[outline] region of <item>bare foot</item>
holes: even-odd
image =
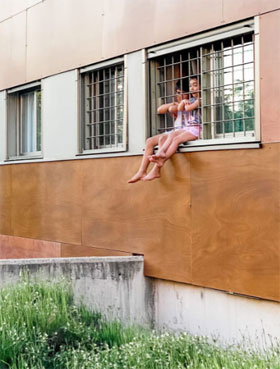
[[[137,173],[127,182],[130,183],[134,183],[138,182],[138,181],[143,179],[146,175],[146,173]]]
[[[155,153],[157,154],[151,155],[151,157],[158,158],[165,158],[166,157],[166,153],[162,152],[158,151],[160,152]]]
[[[150,173],[142,178],[142,181],[150,181],[161,177],[160,172],[156,172],[152,170]]]
[[[150,162],[152,162],[156,163],[158,167],[162,167],[165,161],[165,159],[161,157],[157,157],[156,155],[153,155],[149,157]]]

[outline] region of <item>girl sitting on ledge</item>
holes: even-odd
[[[134,183],[140,180],[145,181],[150,181],[160,177],[161,168],[164,164],[176,151],[179,145],[187,141],[197,140],[200,135],[201,129],[201,120],[199,112],[200,99],[199,94],[200,86],[197,77],[190,77],[189,82],[189,90],[192,97],[188,99],[187,89],[184,85],[185,79],[183,81],[183,90],[180,89],[180,80],[176,84],[176,101],[166,104],[161,105],[156,112],[159,114],[164,114],[169,113],[176,118],[174,122],[174,127],[172,131],[167,132],[148,138],[146,142],[145,152],[142,159],[139,169],[135,175],[127,183]],[[152,162],[154,163],[152,170],[147,174],[148,165]],[[156,147],[158,144],[158,152],[153,154],[155,145]]]

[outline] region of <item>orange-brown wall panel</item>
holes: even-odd
[[[52,258],[61,256],[61,247],[59,243],[47,241],[37,240],[12,236],[0,235],[0,259],[6,259],[45,258]]]
[[[11,167],[9,166],[0,166],[0,234],[11,234]]]
[[[12,231],[14,236],[28,237],[38,239],[48,240],[73,244],[81,244],[81,211],[82,177],[79,161],[54,162],[53,163],[13,165],[12,170],[13,183],[12,188],[13,193],[12,202]]]
[[[191,164],[192,176],[192,225],[193,229],[192,246],[193,283],[200,285],[275,299],[280,299],[280,211],[279,207],[280,185],[280,145],[267,145],[262,150],[233,151],[217,152],[192,154]]]
[[[161,182],[141,183],[128,186],[127,181],[136,170],[141,160],[140,157],[100,159],[84,161],[84,176],[83,244],[100,247],[133,252],[145,255],[147,261],[145,266],[147,272],[164,278],[167,272],[175,278],[182,280],[186,278],[191,278],[191,253],[190,230],[190,181],[189,162],[187,156],[181,155],[173,158],[164,172]],[[176,247],[177,253],[173,252]],[[176,268],[171,267],[176,264]]]
[[[45,214],[44,209],[44,204],[46,201],[46,187],[47,185],[43,166],[36,164],[20,164],[11,166],[12,184],[12,190],[11,209],[12,213],[11,230],[11,235],[29,238],[41,238],[40,235],[46,225],[44,221]]]
[[[145,254],[145,275],[241,293],[280,301],[280,210],[279,206],[280,188],[280,143],[266,144],[261,149],[196,152],[175,155],[162,170],[162,179],[151,182],[128,185],[127,181],[140,165],[141,157],[125,157],[11,165],[0,167],[0,198],[6,209],[12,206],[10,235],[62,243],[61,256],[75,256],[105,254],[128,253]],[[7,212],[0,216],[2,224],[9,221],[11,215]],[[5,192],[10,185],[12,192]],[[47,256],[47,246],[44,251]]]
[[[129,256],[133,254],[131,253],[127,253],[110,249],[95,248],[95,247],[80,246],[67,244],[61,244],[61,257],[77,257],[98,256]]]
[[[74,245],[56,242],[39,240],[30,238],[24,238],[15,236],[3,235],[0,234],[0,259],[15,259],[38,258],[74,257],[101,256],[129,256],[133,254],[120,251],[108,249],[97,248],[78,245]]]
[[[0,45],[2,50],[9,50],[5,54],[0,65],[0,89],[2,89],[96,62],[172,40],[260,14],[274,9],[279,6],[279,0],[211,0],[211,4],[208,0],[187,1],[183,0],[165,0],[121,0],[117,1],[109,0],[97,1],[87,0],[79,1],[71,0],[65,1],[45,0],[9,19],[0,24]]]
[[[280,106],[279,102],[280,90],[280,73],[278,72],[280,63],[280,12],[280,10],[271,13],[265,14],[260,17],[260,70],[261,116],[262,138],[262,142],[280,142]]]
[[[47,215],[45,221],[50,223],[50,226],[46,228],[46,233],[43,238],[72,244],[81,245],[81,241],[82,237],[81,232],[81,221],[82,183],[83,179],[80,161],[70,161],[64,162],[49,163],[45,166],[45,173],[47,185],[47,196],[46,211]]]

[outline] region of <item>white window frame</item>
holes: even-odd
[[[205,44],[217,41],[220,41],[226,38],[231,38],[235,36],[240,36],[254,32],[254,47],[255,51],[254,60],[254,78],[255,82],[254,89],[254,107],[255,111],[254,124],[254,136],[245,136],[236,132],[235,137],[226,137],[231,135],[225,134],[225,138],[204,139],[202,138],[196,141],[189,142],[183,147],[187,148],[179,151],[183,151],[202,150],[202,147],[207,146],[211,146],[211,150],[220,147],[224,149],[229,145],[228,148],[236,148],[236,144],[240,143],[242,147],[247,147],[243,145],[249,143],[249,147],[260,147],[261,134],[260,127],[260,92],[259,53],[259,17],[257,17],[232,25],[224,27],[211,31],[200,34],[176,41],[147,49],[147,56],[148,62],[160,56],[164,56],[170,54],[183,50],[201,46]],[[150,96],[149,101],[151,108],[149,109],[154,109],[155,104],[152,100],[155,92],[150,90]],[[150,110],[150,128],[152,128],[152,124],[151,113],[155,113]],[[150,79],[155,77],[150,75]]]
[[[124,57],[120,57],[100,63],[88,66],[80,69],[80,96],[79,100],[80,104],[79,106],[80,114],[79,134],[80,138],[80,155],[90,155],[106,153],[114,153],[123,152],[127,151],[128,144],[127,140],[128,120],[128,115],[127,113],[128,109],[127,68],[127,56],[125,55]],[[102,145],[102,148],[92,149],[85,149],[85,118],[85,103],[83,75],[86,73],[101,70],[119,65],[119,64],[123,64],[124,75],[123,78],[123,119],[122,126],[123,124],[122,137],[122,143],[118,143],[114,146],[110,145]]]
[[[17,87],[7,90],[7,121],[8,143],[8,160],[18,160],[42,158],[42,107],[40,112],[41,128],[41,150],[29,151],[24,151],[23,132],[23,115],[22,111],[23,103],[23,96],[26,94],[33,94],[33,117],[32,126],[33,128],[32,137],[27,138],[32,141],[34,148],[37,144],[37,92],[41,90],[41,82],[34,82],[29,84]],[[14,141],[14,148],[9,147],[10,139]]]

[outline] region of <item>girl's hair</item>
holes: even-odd
[[[179,79],[176,83],[176,90],[181,90],[185,92],[186,92],[190,89],[189,88],[188,78],[182,78],[184,79]]]
[[[199,84],[200,84],[200,76],[198,75],[194,75],[190,77],[189,76],[189,80],[194,79],[196,79]]]

